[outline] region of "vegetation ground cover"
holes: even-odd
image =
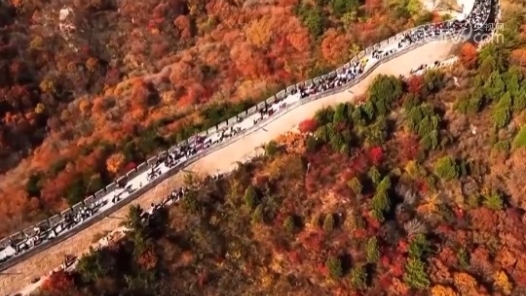
[[[5,174],[0,179],[0,236],[5,236],[81,200],[149,156],[200,130],[218,123],[286,85],[318,75],[341,64],[366,46],[382,40],[400,31],[437,18],[423,11],[418,0],[368,1],[318,0],[314,1],[282,0],[272,2],[221,0],[106,1],[74,1],[66,7],[59,1],[10,0],[0,4],[1,29],[0,123],[0,171]],[[59,9],[71,9],[66,21],[58,21]],[[69,32],[59,29],[59,24],[75,26],[76,30]]]
[[[491,44],[478,53],[468,43],[460,49],[461,67],[451,72],[434,71],[403,81],[396,77],[382,76],[376,78],[360,105],[345,104],[319,111],[315,117],[299,124],[301,133],[285,135],[267,145],[265,155],[245,165],[241,164],[234,173],[219,181],[194,177],[187,179],[188,185],[197,184],[182,203],[160,214],[147,226],[138,223],[139,208],[131,209],[126,223],[133,229],[128,237],[106,249],[84,257],[75,273],[58,273],[45,283],[41,293],[55,295],[224,295],[226,290],[232,295],[524,295],[526,260],[524,253],[526,206],[524,202],[525,150],[525,105],[523,50],[525,43],[523,6],[507,3],[513,13],[505,10],[506,22],[501,32],[507,42]]]

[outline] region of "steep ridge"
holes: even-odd
[[[264,125],[268,125],[273,121],[295,108],[312,101],[332,95],[336,93],[354,86],[362,82],[367,78],[371,78],[370,74],[381,64],[389,61],[432,41],[440,40],[444,38],[441,31],[437,36],[425,36],[419,42],[411,43],[405,47],[400,46],[400,40],[404,40],[405,36],[416,33],[421,28],[417,28],[394,37],[386,42],[367,50],[361,55],[359,59],[355,59],[350,63],[355,63],[363,59],[372,60],[372,63],[367,63],[363,68],[363,73],[356,79],[343,86],[306,98],[302,98],[292,95],[280,100],[277,105],[274,98],[267,100],[267,105],[274,107],[286,106],[280,110],[275,115],[268,118],[261,124],[258,124],[248,128],[244,128],[244,131],[234,139],[219,144],[204,150],[194,156],[188,157],[180,161],[176,167],[168,168],[161,165],[162,175],[153,180],[143,187],[136,185],[146,179],[147,169],[137,174],[133,179],[142,178],[134,181],[128,179],[128,185],[139,187],[138,192],[126,195],[121,202],[104,209],[104,216],[107,216],[141,194],[159,183],[170,175],[172,175],[182,167],[187,165],[234,142],[256,131]],[[55,239],[41,244],[37,247],[32,249],[21,256],[13,258],[3,269],[8,268],[39,252],[72,236],[92,224],[103,218],[102,214],[93,218],[79,225],[72,231],[66,232]],[[258,118],[257,112],[247,112],[244,116],[245,120],[239,121],[236,119],[227,127],[239,127],[246,123]],[[377,50],[384,50],[382,51],[392,53],[375,61],[374,56]],[[111,192],[98,199],[107,201],[115,190],[106,190]],[[217,133],[207,133],[202,136],[209,136],[204,139],[213,139],[213,137],[217,137]],[[152,159],[148,161],[151,164],[155,163],[158,159]],[[423,26],[427,32],[429,30],[429,26]],[[260,107],[261,108],[265,106],[264,102]],[[123,192],[122,188],[118,193]],[[89,199],[85,204],[89,204]],[[195,138],[188,142],[192,142]]]

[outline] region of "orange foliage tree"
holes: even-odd
[[[300,0],[280,0],[278,5],[249,5],[240,0],[186,1],[171,0],[159,1],[137,1],[118,6],[122,18],[114,23],[117,29],[107,34],[95,34],[93,42],[74,45],[79,51],[66,48],[56,55],[50,53],[52,39],[39,33],[44,29],[45,11],[56,10],[56,1],[39,1],[12,0],[5,2],[23,8],[25,17],[19,18],[17,26],[11,26],[11,16],[6,16],[6,35],[23,34],[31,44],[19,50],[15,40],[6,40],[0,47],[6,62],[3,68],[9,77],[0,88],[0,96],[5,98],[6,110],[1,116],[4,126],[0,127],[0,154],[10,161],[0,167],[6,171],[21,158],[15,151],[33,151],[23,163],[46,172],[46,179],[42,180],[41,199],[42,209],[34,208],[39,213],[44,208],[55,211],[64,210],[66,196],[80,196],[92,191],[92,184],[99,184],[106,170],[116,173],[124,170],[121,158],[116,156],[108,160],[106,154],[84,154],[87,148],[109,140],[119,147],[128,127],[145,128],[165,117],[182,117],[159,131],[164,136],[180,130],[174,126],[194,121],[194,116],[208,101],[235,100],[257,97],[251,90],[302,79],[309,75],[313,65],[321,56],[331,63],[341,62],[350,52],[351,47],[359,48],[407,24],[408,19],[399,19],[391,26],[377,26],[391,21],[391,16],[383,13],[385,4],[379,0],[366,0],[362,9],[368,13],[359,22],[351,12],[344,17],[350,20],[343,26],[338,20],[319,40],[310,34],[309,27],[311,13],[307,10],[309,19],[300,18],[291,7],[299,4]],[[38,215],[26,215],[29,201],[23,198],[25,189],[24,178],[19,178],[17,171],[5,177],[2,195],[6,197],[0,203],[0,222],[0,230],[14,227],[22,221],[27,222]],[[75,7],[83,11],[81,19],[106,10],[108,1],[76,1]],[[73,166],[66,171],[59,171],[48,174],[58,155],[71,160]],[[341,17],[325,6],[321,16],[331,22]],[[66,93],[74,95],[77,104],[66,104],[57,99]],[[100,55],[98,45],[104,45],[105,55],[113,57],[108,65]],[[248,82],[244,96],[238,90],[244,80]],[[79,117],[88,123],[77,127]],[[15,143],[9,139],[8,135],[21,140]],[[53,75],[48,74],[49,67],[56,70]],[[25,26],[34,26],[35,30],[27,31]],[[44,129],[49,131],[42,140],[42,133]],[[78,97],[80,88],[86,97]],[[30,203],[38,204],[36,199]]]
[[[86,99],[82,99],[79,104],[79,112],[80,110],[81,114],[86,115],[91,110],[91,106],[90,102]]]
[[[516,49],[511,52],[510,57],[511,61],[516,64],[520,65],[522,68],[526,67],[526,50],[524,49]]]
[[[156,267],[158,262],[158,258],[153,249],[154,248],[148,248],[139,256],[138,260],[138,264],[147,270],[150,270]]]
[[[459,273],[455,273],[453,278],[455,287],[464,295],[478,295],[477,288],[478,284],[476,280],[470,275],[466,273],[458,272]]]
[[[307,30],[298,30],[298,31],[291,33],[287,35],[286,39],[291,46],[297,51],[299,52],[303,52],[308,51],[310,46],[311,42],[310,36]]]
[[[453,290],[452,288],[445,286],[440,285],[436,285],[431,288],[431,295],[434,296],[458,296],[458,293]]]
[[[348,41],[344,35],[340,34],[333,28],[330,28],[325,34],[321,46],[323,56],[325,60],[332,64],[337,64],[341,62],[347,56],[348,50]]]
[[[473,44],[469,42],[466,42],[461,45],[460,49],[459,58],[461,62],[467,69],[471,69],[476,66],[478,59],[477,50],[474,44]]]
[[[106,161],[106,165],[108,172],[110,172],[114,174],[117,174],[122,168],[125,162],[125,156],[121,153],[113,153]]]
[[[433,12],[432,15],[432,22],[435,23],[439,23],[444,21],[444,20],[440,14],[441,13],[435,12]]]
[[[186,40],[192,37],[191,27],[191,23],[189,18],[185,15],[180,15],[174,20],[174,24],[180,31],[180,33],[181,39]]]
[[[364,6],[365,11],[369,14],[372,14],[382,6],[382,1],[378,0],[366,0]]]
[[[409,287],[399,279],[397,278],[393,278],[389,287],[389,291],[394,295],[408,295],[409,291]]]

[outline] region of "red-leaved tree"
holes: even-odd
[[[43,283],[41,287],[42,291],[48,292],[52,295],[60,295],[66,292],[71,291],[74,287],[74,281],[72,275],[62,270],[57,272],[52,273]]]
[[[408,92],[412,93],[413,94],[420,94],[423,88],[424,84],[424,80],[422,76],[411,76],[408,81],[407,84]]]
[[[370,161],[372,162],[372,164],[376,166],[380,164],[382,160],[383,156],[383,152],[381,147],[377,146],[376,146],[372,148],[371,148],[368,153]]]
[[[128,172],[133,169],[137,167],[137,165],[133,162],[132,162],[128,163],[128,164],[124,166],[123,171],[127,173]]]
[[[419,144],[418,139],[415,135],[411,134],[404,136],[399,140],[399,160],[403,162],[413,160],[417,157],[419,150]]]
[[[317,121],[314,119],[306,119],[299,124],[299,129],[301,133],[304,133],[313,132],[317,129],[318,125]]]
[[[477,63],[478,59],[478,55],[477,50],[474,44],[469,42],[466,42],[461,46],[459,54],[459,58],[462,64],[468,69],[472,69]]]

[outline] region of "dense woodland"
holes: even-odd
[[[526,90],[524,52],[526,45],[524,7],[509,4],[514,12],[507,19],[500,42],[488,45],[478,53],[473,45],[465,43],[460,50],[461,66],[450,72],[433,71],[402,81],[395,77],[377,76],[359,105],[344,104],[319,111],[316,116],[301,123],[300,132],[285,135],[265,147],[265,155],[247,164],[240,164],[235,172],[221,180],[203,179],[192,175],[186,180],[192,189],[181,203],[157,215],[146,226],[138,222],[139,208],[131,208],[126,224],[132,229],[126,238],[108,248],[82,258],[75,273],[57,273],[44,283],[41,295],[401,295],[453,296],[458,295],[526,295],[526,210],[524,181],[526,177]]]
[[[0,233],[2,237],[81,200],[149,156],[197,132],[222,121],[289,84],[329,71],[365,47],[418,24],[440,19],[423,10],[419,0],[306,0],[248,1],[232,0],[146,0],[142,1],[80,0],[63,3],[56,0],[11,0],[0,2],[0,171],[4,174],[0,178]],[[71,13],[59,21],[59,11],[63,8]]]

